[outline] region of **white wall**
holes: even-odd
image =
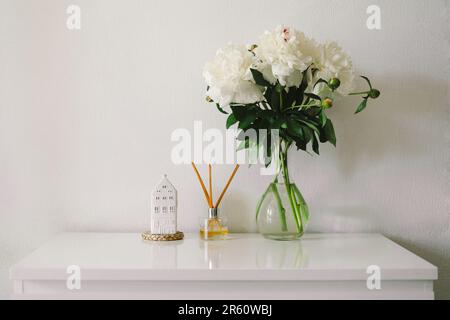
[[[280,24],[292,25],[319,40],[337,40],[352,55],[357,72],[370,76],[382,93],[381,99],[371,102],[367,111],[357,116],[352,115],[357,99],[347,99],[332,111],[338,138],[338,147],[323,146],[320,158],[297,153],[291,159],[293,177],[301,187],[312,211],[311,231],[379,231],[440,267],[440,279],[435,286],[439,298],[450,298],[450,227],[449,188],[450,166],[448,1],[335,1],[253,0],[249,1],[99,0],[42,1],[0,0],[0,297],[7,297],[7,271],[10,265],[59,231],[140,231],[148,228],[150,190],[165,171],[178,188],[181,207],[179,225],[183,231],[196,231],[199,218],[207,209],[190,166],[173,166],[170,160],[170,134],[177,127],[192,129],[194,120],[203,120],[205,128],[224,127],[225,118],[203,100],[205,87],[201,74],[204,62],[212,56],[217,48],[228,42],[251,43],[265,30]],[[260,176],[256,168],[241,169],[223,205],[230,218],[233,231],[254,231],[254,205],[269,178]],[[73,2],[82,8],[82,31],[71,32],[66,29],[66,7]],[[365,25],[368,4],[378,4],[382,11],[382,30],[369,32]],[[232,168],[224,166],[216,169],[224,179]]]

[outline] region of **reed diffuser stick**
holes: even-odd
[[[210,203],[212,208],[213,203],[213,199],[212,186],[212,165],[210,164],[208,165],[209,177],[209,197],[211,202]]]
[[[191,162],[193,168],[196,174],[203,191],[207,202],[210,208],[214,207],[213,206],[211,198],[209,196],[205,186],[201,177],[194,163],[195,162]]]
[[[230,184],[234,177],[239,167],[239,163],[238,165],[237,163],[229,179],[218,200],[214,208],[217,208],[219,205]]]

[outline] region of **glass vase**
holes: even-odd
[[[286,149],[280,151],[280,166],[279,173],[266,189],[257,205],[256,214],[257,225],[260,233],[267,238],[277,240],[293,240],[298,239],[304,234],[309,218],[309,209],[298,187],[290,180],[287,159],[287,152],[288,146]],[[282,178],[283,182],[279,182]]]

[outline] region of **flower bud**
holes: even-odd
[[[332,78],[328,83],[328,85],[331,90],[335,90],[339,87],[341,82],[340,81],[338,78]]]
[[[375,99],[379,97],[380,95],[380,91],[376,89],[371,89],[369,93],[368,94],[370,98]]]
[[[321,104],[322,108],[327,109],[332,107],[333,105],[333,100],[330,98],[326,98],[324,99],[323,99]]]

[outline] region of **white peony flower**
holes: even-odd
[[[348,56],[336,42],[329,42],[320,47],[320,53],[314,60],[314,65],[318,70],[315,75],[314,83],[317,79],[321,78],[327,81],[334,77],[338,78],[341,82],[339,87],[336,91],[342,95],[346,95],[352,91],[354,87],[354,78],[355,78],[350,57]],[[319,88],[323,85],[318,86]]]
[[[256,48],[254,51],[258,60],[257,68],[261,71],[267,80],[274,83],[277,78],[281,85],[292,86],[299,86],[301,79],[301,73],[308,68],[313,60],[311,54],[316,43],[306,37],[303,33],[296,30],[279,26],[271,32],[267,31],[261,36]]]
[[[218,50],[213,60],[205,64],[203,75],[209,88],[207,94],[214,102],[218,103],[222,106],[227,106],[232,102],[245,104],[252,103],[263,100],[263,95],[259,87],[254,83],[250,68],[254,63],[254,56],[245,46],[229,44],[224,48]]]

